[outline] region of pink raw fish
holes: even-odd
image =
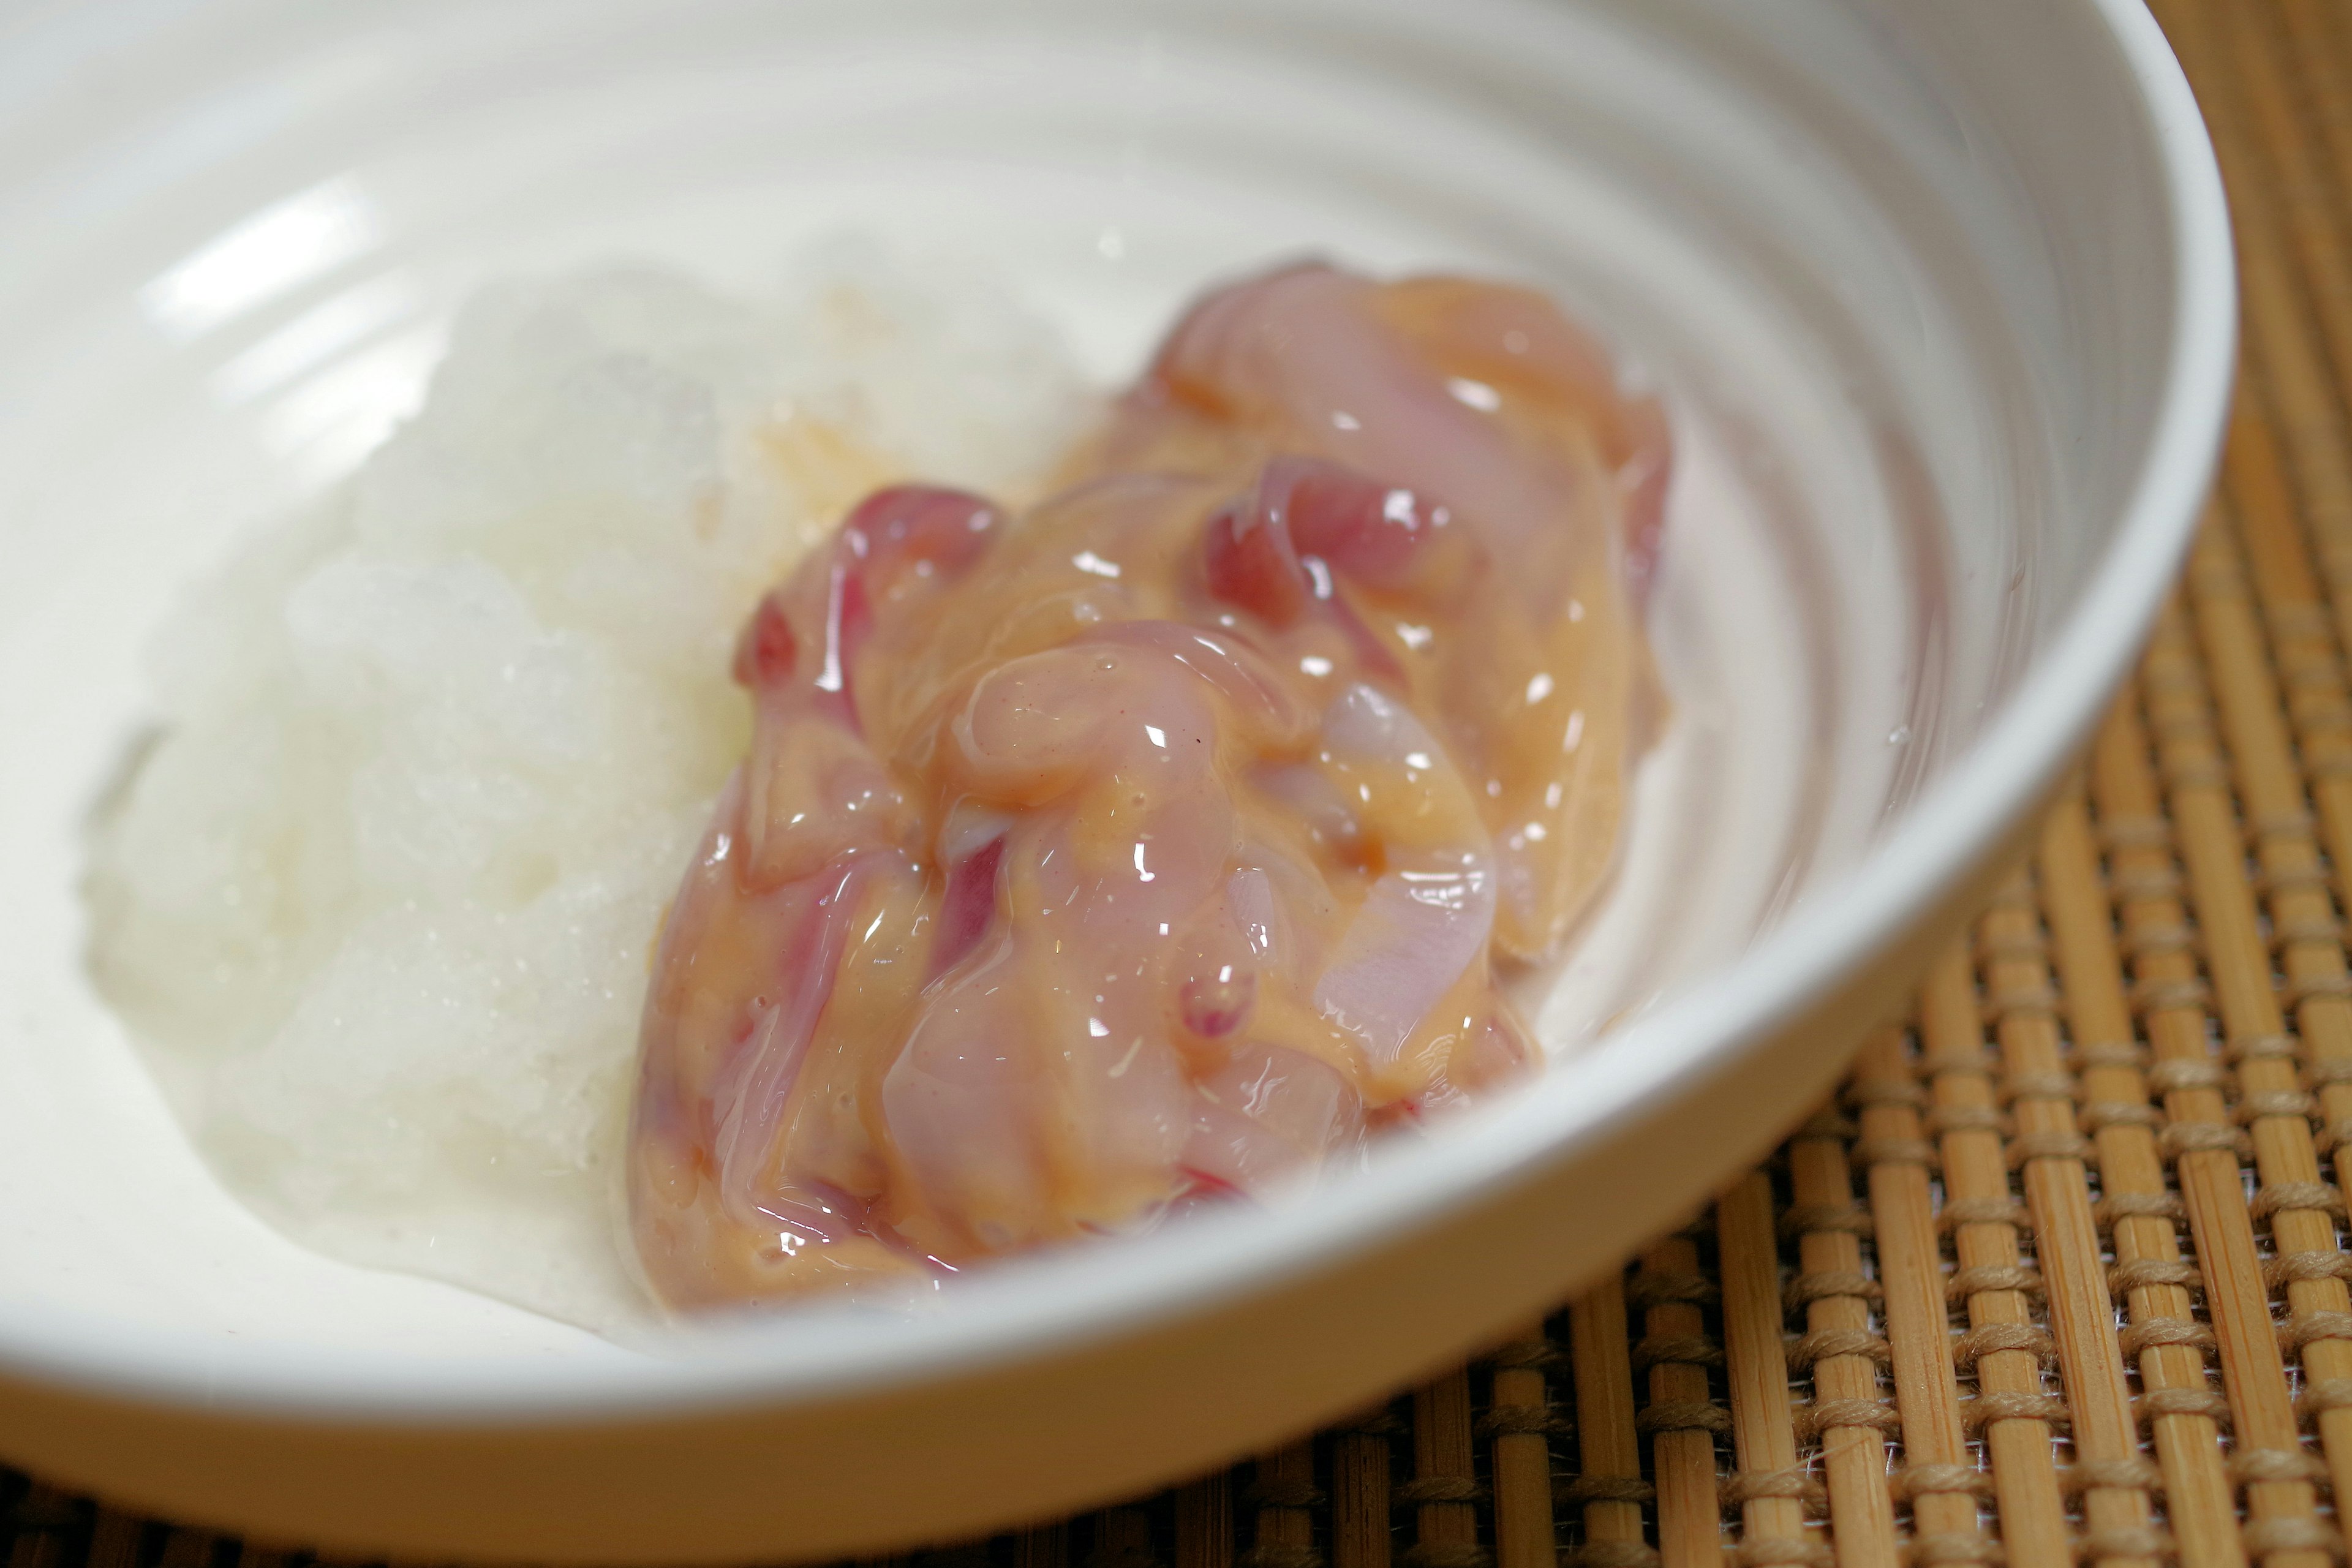
[[[654,1289],[679,1309],[761,1303],[840,1282],[937,1275],[1006,1251],[1142,1226],[1202,1199],[1244,1194],[1353,1159],[1367,1131],[1476,1095],[1530,1069],[1535,1054],[1497,986],[1497,967],[1554,952],[1608,869],[1649,677],[1634,607],[1655,556],[1668,448],[1655,405],[1619,395],[1607,358],[1536,295],[1444,279],[1385,285],[1304,267],[1219,290],[1191,311],[1055,498],[1014,521],[978,497],[919,486],[877,492],[752,616],[734,670],[754,700],[754,741],[667,920],[647,1001],[628,1174],[635,1245]]]

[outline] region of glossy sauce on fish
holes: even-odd
[[[751,1305],[880,1277],[941,1275],[1000,1253],[1148,1226],[1189,1205],[1249,1194],[1353,1159],[1364,1141],[1532,1072],[1538,1057],[1500,988],[1501,973],[1555,955],[1610,870],[1633,757],[1655,700],[1638,611],[1656,561],[1671,447],[1659,406],[1621,391],[1609,357],[1536,293],[1444,277],[1381,283],[1309,265],[1228,286],[1193,306],[1045,503],[1013,518],[982,497],[914,485],[874,494],[759,607],[740,639],[734,673],[755,704],[754,739],[667,918],[647,999],[627,1175],[634,1241],[649,1283],[677,1309]]]

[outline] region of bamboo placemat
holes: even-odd
[[[2338,908],[2352,909],[2352,4],[2345,0],[2158,0],[2218,138],[2238,224],[2246,331],[2241,395],[2217,496],[2179,596],[2084,771],[1992,907],[1929,976],[1910,1022],[1871,1041],[1842,1096],[1687,1227],[1655,1241],[1629,1269],[1479,1360],[1314,1438],[1147,1500],[919,1557],[945,1568],[1696,1568],[1896,1564],[2326,1564],[2345,1555],[2332,1497],[2352,1494],[2352,1264],[2340,1235],[2352,1165],[2352,976]],[[121,1513],[0,1471],[10,1568],[282,1568],[286,1555]]]

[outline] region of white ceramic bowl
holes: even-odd
[[[2134,0],[443,0],[322,7],[285,0],[20,11],[0,35],[0,1452],[59,1480],[191,1520],[357,1549],[609,1562],[824,1555],[974,1531],[1119,1494],[1307,1427],[1533,1315],[1759,1153],[1832,1082],[1860,1029],[1891,1005],[2087,732],[2172,576],[2207,478],[2229,385],[2232,290],[2225,212],[2196,110],[2157,29]],[[1109,374],[1206,275],[1310,244],[1382,268],[1446,263],[1534,278],[1606,328],[1673,398],[1686,445],[1660,640],[1679,661],[1686,752],[1584,969],[1651,1005],[1522,1096],[1311,1201],[995,1270],[929,1316],[819,1309],[656,1358],[445,1288],[328,1263],[268,1232],[212,1184],[80,973],[80,824],[141,711],[132,651],[165,603],[235,535],[341,473],[415,397],[452,303],[485,275],[627,252],[740,279],[801,236],[847,225],[945,240],[1033,284]]]

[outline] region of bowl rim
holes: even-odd
[[[142,1327],[0,1301],[0,1374],[140,1404],[193,1406],[249,1418],[412,1425],[639,1422],[863,1395],[1110,1342],[1326,1270],[1395,1235],[1432,1226],[1574,1154],[1608,1126],[1665,1101],[1710,1066],[1735,1060],[1879,954],[2059,773],[2128,668],[2185,556],[2217,460],[2232,384],[2236,324],[2235,266],[2224,191],[2202,117],[2168,41],[2141,0],[2073,0],[2102,24],[2124,60],[2158,161],[2175,261],[2170,352],[2158,413],[2119,526],[2074,608],[1978,743],[1929,787],[1840,887],[1840,896],[1800,911],[1743,954],[1560,1071],[1475,1117],[1475,1134],[1432,1141],[1290,1207],[1202,1218],[1147,1242],[1099,1241],[1075,1253],[1008,1262],[959,1287],[952,1312],[886,1316],[845,1303],[709,1333],[678,1356],[410,1361]]]

